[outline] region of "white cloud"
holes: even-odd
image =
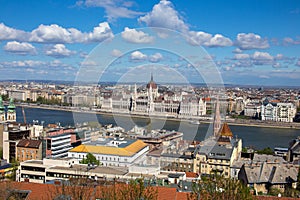
[[[273,68],[278,68],[276,69],[283,68],[288,68],[288,65],[283,65],[282,63],[278,62],[274,62],[272,65]]]
[[[82,32],[74,28],[65,28],[60,26],[56,24],[48,25],[44,25],[42,24],[38,27],[30,32],[26,32],[21,30],[14,29],[6,26],[2,23],[0,23],[0,40],[12,40],[25,42],[48,43],[84,43],[97,42],[101,42],[114,36],[110,27],[107,22],[101,22],[98,26],[94,27],[92,32]]]
[[[265,75],[259,75],[259,78],[266,79],[270,79],[272,77]]]
[[[53,46],[52,45],[51,49],[47,50],[45,53],[46,55],[59,58],[59,57],[63,58],[61,57],[67,57],[76,53],[75,51],[72,51],[66,48],[67,47],[63,44],[57,44]]]
[[[298,38],[295,40],[289,37],[287,37],[283,39],[283,44],[286,45],[296,45],[300,44],[300,38]]]
[[[106,22],[101,22],[103,23],[99,23],[99,24],[96,28],[95,26],[93,32],[89,33],[88,32],[88,37],[85,42],[101,42],[107,39],[112,38],[114,36],[110,27],[108,23]]]
[[[239,54],[243,52],[241,49],[237,48],[231,52]]]
[[[272,57],[269,53],[265,52],[260,52],[256,51],[256,53],[255,51],[252,57],[253,59],[260,60],[258,59],[265,60],[273,60],[273,55]]]
[[[296,66],[300,67],[300,59],[298,59],[297,63],[296,61]]]
[[[273,58],[277,60],[281,60],[285,59],[285,56],[283,54],[278,54]]]
[[[147,26],[152,27],[157,27],[166,28],[179,31],[184,33],[188,32],[189,27],[185,23],[182,18],[179,14],[174,8],[172,3],[169,1],[165,0],[161,0],[158,4],[154,5],[154,6],[151,12],[147,13],[146,15],[139,18],[138,21],[146,23]]]
[[[148,34],[143,32],[144,31],[138,31],[135,29],[131,29],[127,27],[126,26],[124,30],[121,34],[122,38],[128,42],[135,43],[151,43],[154,39],[153,37]]]
[[[158,53],[156,53],[154,54],[149,56],[149,61],[152,62],[158,62],[162,60],[163,58],[162,54]]]
[[[269,44],[267,40],[268,39],[262,39],[261,36],[257,35],[253,33],[247,33],[249,34],[241,33],[237,35],[236,44],[236,46],[242,50],[255,49],[262,49],[269,48]]]
[[[48,25],[41,25],[36,29],[32,31],[29,41],[33,42],[42,43],[81,43],[96,42],[100,42],[106,39],[114,37],[113,36],[113,34],[108,23],[104,22],[99,24],[97,27],[94,27],[93,32],[87,33],[83,33],[75,28],[71,28],[67,29],[60,26],[56,24]]]
[[[48,61],[50,62],[35,60],[23,60],[19,61],[3,62],[0,62],[0,66],[5,67],[17,67],[26,68],[28,67],[41,69],[39,68],[46,68],[48,67],[50,69],[54,67],[58,67],[64,69],[74,69],[73,67],[58,60]]]
[[[87,66],[91,67],[98,66],[97,62],[91,60],[87,60],[80,63],[81,66]]]
[[[10,42],[6,42],[8,43],[2,48],[6,51],[12,53],[23,55],[32,54],[36,54],[36,50],[34,46],[29,43],[25,42],[21,42],[14,41]]]
[[[72,42],[71,33],[66,29],[62,27],[55,24],[49,25],[45,25],[41,24],[37,29],[33,30],[31,36],[29,40],[32,42],[47,43],[70,43]]]
[[[147,59],[147,55],[146,55],[139,51],[136,51],[132,52],[130,56],[130,60],[135,61],[143,61]]]
[[[115,57],[119,57],[123,54],[122,53],[121,51],[117,49],[113,49],[111,52],[111,55]]]
[[[250,59],[250,55],[248,54],[243,54],[239,53],[241,54],[235,54],[234,58],[235,60],[239,60]]]
[[[154,5],[152,11],[143,16],[138,19],[139,22],[144,22],[147,26],[152,27],[157,27],[170,29],[179,31],[186,34],[186,40],[192,45],[202,45],[210,47],[216,47],[231,46],[233,42],[229,39],[220,34],[213,35],[200,31],[190,31],[189,26],[185,23],[183,19],[180,15],[174,8],[172,2],[165,0],[161,0],[158,4]],[[159,36],[164,38],[166,35],[163,30],[159,30]]]
[[[109,0],[87,0],[85,1],[78,1],[77,0],[76,5],[81,6],[83,5],[87,7],[101,7],[105,9],[107,19],[109,20],[107,21],[114,21],[119,18],[135,18],[135,17],[140,15],[144,13],[136,11],[129,9],[135,4],[130,1]]]
[[[1,62],[1,65],[7,67],[38,67],[44,65],[44,62],[42,61],[29,60],[25,60],[23,61],[17,61],[5,62]]]
[[[188,35],[188,38],[187,39],[190,44],[195,45],[202,45],[204,44],[212,38],[212,35],[201,31],[198,32],[194,31],[190,31]]]
[[[260,52],[256,51],[252,56],[253,63],[256,65],[270,65],[274,64],[273,62],[274,58],[269,53],[265,52]]]
[[[215,47],[230,46],[232,45],[232,41],[228,38],[227,38],[220,34],[217,34],[208,41],[203,44],[206,46],[211,47]]]
[[[217,34],[213,36],[211,34],[200,31],[199,32],[191,31],[188,33],[187,40],[191,45],[201,45],[211,47],[217,47],[230,46],[232,45],[232,41],[228,38],[227,38],[220,34]]]
[[[7,26],[3,23],[0,23],[0,41],[3,40],[9,40],[26,41],[28,39],[29,35],[30,34],[24,31],[20,30],[19,30],[12,28],[11,28]]]

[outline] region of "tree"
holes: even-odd
[[[84,157],[80,163],[83,164],[93,164],[100,165],[99,159],[98,161],[95,156],[93,154],[89,153],[88,152],[85,159]]]
[[[241,199],[246,200],[250,200],[254,199],[250,192],[250,189],[243,185],[240,181],[232,179],[225,179],[224,177],[216,175],[217,174],[212,174],[211,176],[207,177],[202,177],[202,179],[198,182],[193,184],[192,189],[193,187],[193,190],[189,197],[189,199],[197,199],[206,200],[210,199],[219,200],[224,199],[239,200]]]
[[[93,181],[85,177],[86,178],[71,178],[67,181],[62,180],[57,183],[54,185],[49,185],[47,190],[48,192],[47,199],[62,200],[74,200],[72,199],[80,200],[84,200],[93,199],[94,192]]]
[[[107,185],[103,187],[101,187],[99,195],[100,199],[108,199],[121,200],[125,199],[132,200],[137,200],[141,199],[148,200],[154,200],[158,198],[158,192],[156,187],[146,186],[145,185],[144,179],[139,178],[141,179],[131,180],[128,184],[122,183],[117,183],[115,179],[112,184]]]
[[[267,147],[261,150],[256,151],[258,152],[256,153],[261,154],[273,155],[274,154],[273,150],[269,147]]]

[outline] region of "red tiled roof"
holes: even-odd
[[[42,141],[40,140],[33,140],[27,139],[23,139],[19,141],[17,145],[17,147],[33,148],[37,148],[38,149]]]
[[[12,189],[17,190],[27,191],[29,192],[26,200],[41,200],[41,199],[45,200],[52,199],[59,195],[63,193],[77,196],[82,195],[88,199],[94,199],[98,198],[102,196],[101,194],[103,191],[107,191],[107,186],[99,186],[95,188],[93,187],[86,187],[78,186],[74,191],[74,187],[67,187],[69,186],[64,187],[64,192],[62,192],[62,187],[58,185],[46,184],[33,183],[25,182],[16,182],[4,181],[0,183],[0,188],[2,188],[3,193],[0,193],[0,199],[5,199],[8,191],[12,191]],[[154,189],[157,189],[157,199],[162,200],[187,200],[189,193],[183,192],[176,192],[176,188],[158,187],[154,187]],[[118,183],[120,184],[116,184],[116,191],[119,191],[118,188],[123,188],[125,184]]]
[[[197,178],[198,176],[198,174],[193,172],[184,172],[186,173],[186,177],[189,178]]]

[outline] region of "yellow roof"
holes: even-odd
[[[104,146],[86,145],[82,144],[70,150],[69,152],[73,152],[90,153],[101,154],[112,155],[127,156],[131,156],[138,152],[142,149],[148,145],[143,142],[144,141],[138,140],[123,148],[116,147],[112,146]]]

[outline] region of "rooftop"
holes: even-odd
[[[26,139],[22,139],[22,141],[21,139],[17,145],[17,147],[30,148],[34,148],[38,149],[39,148],[42,141],[40,140],[34,140]]]
[[[103,146],[105,145],[100,146],[85,144],[80,145],[70,150],[69,152],[93,153],[98,154],[114,155],[125,156],[131,156],[135,154],[147,146],[143,141],[139,140],[136,140],[130,144],[129,145],[116,147],[117,146]]]

